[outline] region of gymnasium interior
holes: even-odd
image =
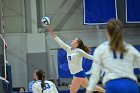
[[[28,90],[29,82],[33,80],[33,75],[36,69],[43,69],[46,73],[46,79],[52,81],[56,86],[59,92],[60,93],[70,93],[68,85],[70,85],[73,76],[70,73],[67,64],[66,52],[54,41],[48,33],[46,29],[44,29],[41,23],[41,18],[45,16],[50,17],[51,21],[51,25],[54,31],[66,44],[70,45],[72,39],[77,37],[82,39],[85,44],[92,48],[90,54],[94,54],[93,53],[96,47],[102,43],[107,40],[105,33],[106,22],[111,18],[118,19],[122,21],[124,25],[124,31],[123,35],[125,41],[131,44],[140,52],[140,0],[0,0],[0,93],[19,93],[19,88],[25,88],[25,93],[33,93]],[[83,59],[83,68],[86,72],[88,78],[90,77],[92,61],[87,59]],[[138,79],[140,86],[140,71],[138,66],[136,65],[134,69],[134,72]],[[81,87],[77,93],[85,93],[85,89]],[[104,87],[102,84],[102,75],[98,85]],[[99,93],[98,91],[94,93]]]

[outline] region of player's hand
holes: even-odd
[[[50,35],[54,38],[56,37],[56,35],[53,30],[51,26],[48,26],[47,29]]]
[[[86,92],[84,93],[93,93],[93,92],[86,90]]]
[[[47,30],[50,34],[51,32],[52,34],[53,30],[51,26],[47,26]]]

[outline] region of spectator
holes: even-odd
[[[25,92],[25,88],[24,87],[20,87],[22,88],[19,88],[19,91],[20,93]]]

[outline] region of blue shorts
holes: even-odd
[[[105,87],[106,91],[106,93],[139,93],[139,90],[137,82],[133,80],[125,78],[119,78],[121,79],[117,79],[111,80],[107,82]]]
[[[75,77],[85,78],[86,76],[85,70],[84,72],[83,70],[73,75]]]

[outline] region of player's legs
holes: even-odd
[[[77,92],[80,87],[82,79],[81,81],[81,78],[75,77],[74,77],[70,86],[70,93],[77,93]]]
[[[88,79],[86,78],[85,77],[81,83],[81,85],[84,89],[85,88],[88,86]],[[105,93],[105,89],[101,88],[103,87],[97,86],[95,87],[95,91],[98,91],[102,93]]]
[[[81,83],[85,80],[86,75],[84,71],[81,71],[79,72],[75,74],[74,73],[74,77],[70,86],[70,93],[76,93],[80,87]],[[86,84],[86,86],[87,86],[87,85]]]
[[[83,78],[82,83],[81,81],[81,85],[84,89],[85,88],[88,86],[88,79],[87,78]]]
[[[70,86],[70,93],[76,93],[80,87],[81,85],[84,89],[85,88],[88,86],[88,78],[87,80],[86,75],[84,71],[81,71],[79,72],[75,74],[74,73],[74,77]],[[106,91],[104,89],[98,86],[96,86],[95,90],[96,90],[103,93]]]
[[[99,86],[96,86],[95,88],[95,92],[96,91],[103,93],[106,93],[106,90],[103,88]]]

